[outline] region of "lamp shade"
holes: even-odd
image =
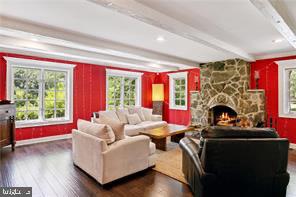
[[[164,99],[164,85],[162,84],[152,84],[152,101],[163,101]]]

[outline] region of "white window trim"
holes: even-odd
[[[137,72],[125,71],[121,70],[111,69],[106,69],[106,110],[108,110],[108,88],[109,90],[108,83],[108,77],[111,76],[127,77],[131,78],[136,78],[136,101],[135,106],[141,106],[142,100],[142,90],[141,92],[142,86],[142,75],[145,73]],[[121,95],[122,96],[123,96],[122,92]],[[120,107],[123,108],[123,106]],[[122,103],[121,104],[122,106]]]
[[[279,99],[278,97],[279,103],[278,102],[279,110],[279,117],[292,118],[296,118],[296,113],[293,113],[289,112],[288,99],[289,101],[288,89],[288,85],[289,81],[288,77],[288,70],[291,69],[296,69],[296,60],[287,60],[283,61],[276,61],[276,62],[278,65],[278,93]]]
[[[67,83],[66,81],[67,87],[67,101],[66,105],[68,110],[66,112],[66,118],[60,119],[42,121],[38,120],[26,121],[20,122],[16,121],[16,128],[34,127],[38,126],[55,125],[62,124],[73,123],[73,70],[76,65],[72,64],[59,63],[53,62],[35,60],[19,58],[8,57],[4,57],[7,63],[7,77],[6,81],[7,85],[6,93],[8,100],[13,100],[13,93],[12,89],[13,77],[12,68],[15,66],[19,67],[36,68],[43,70],[46,69],[58,71],[62,71],[67,72]]]
[[[188,91],[188,73],[187,71],[185,72],[172,73],[168,74],[169,78],[169,88],[170,86],[169,93],[169,109],[180,110],[188,110]],[[185,106],[179,106],[175,105],[175,101],[174,92],[175,88],[174,87],[174,79],[178,79],[179,78],[185,78]]]

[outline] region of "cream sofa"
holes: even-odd
[[[158,115],[152,115],[152,110],[151,113],[150,117],[146,117],[146,120],[145,120],[138,124],[134,125],[129,124],[125,124],[125,128],[124,129],[125,135],[130,136],[134,136],[139,135],[140,132],[146,130],[148,130],[165,126],[167,125],[167,122],[166,121],[162,121],[162,116]],[[106,116],[115,120],[120,121],[120,120],[116,112],[117,111],[102,111],[98,112],[94,112],[93,117],[95,118],[99,118],[100,114]],[[127,109],[125,113],[129,113]],[[145,109],[147,108],[142,108]]]
[[[124,139],[115,142],[109,145],[103,140],[99,138],[81,131],[74,129],[72,131],[72,140],[73,158],[74,164],[79,167],[94,178],[101,184],[105,184],[117,179],[148,168],[155,165],[154,161],[152,157],[155,151],[155,144],[150,141],[149,137],[141,135],[132,137],[128,137],[128,136]]]

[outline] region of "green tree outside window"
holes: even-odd
[[[289,107],[291,112],[296,112],[296,71],[295,69],[290,71],[289,80]]]
[[[60,71],[56,71],[37,69],[34,68],[18,67],[17,66],[13,68],[13,98],[16,105],[16,121],[36,120],[41,119],[64,118],[66,109],[66,98],[67,94],[66,89],[66,72]]]
[[[108,110],[113,110],[121,108],[127,108],[130,106],[135,106],[136,102],[136,78],[123,77],[119,76],[108,76],[108,104]]]

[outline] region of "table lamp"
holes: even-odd
[[[153,109],[153,114],[162,115],[163,111],[164,92],[164,85],[162,84],[152,84],[152,93]]]

